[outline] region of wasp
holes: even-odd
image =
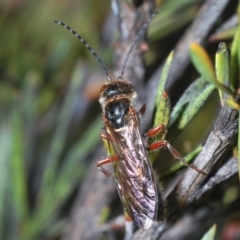
[[[158,12],[154,12],[140,30],[135,40],[131,46],[123,65],[121,75],[116,79],[110,77],[107,69],[96,53],[81,36],[64,23],[58,21],[54,21],[63,26],[75,35],[86,47],[90,51],[100,64],[105,72],[109,81],[101,87],[99,100],[102,111],[102,117],[104,128],[100,135],[105,140],[107,140],[110,157],[102,160],[97,163],[97,167],[110,178],[112,174],[102,166],[106,164],[112,163],[117,190],[125,211],[133,221],[138,228],[149,229],[153,223],[157,218],[157,214],[163,207],[163,201],[159,193],[153,170],[146,150],[154,151],[166,146],[175,158],[181,159],[180,154],[165,140],[152,143],[150,146],[146,147],[142,136],[139,129],[141,120],[141,116],[145,111],[145,105],[138,111],[133,107],[137,97],[137,94],[131,83],[123,78],[124,71],[126,64],[131,52],[138,41],[141,35],[151,20]],[[165,132],[165,128],[162,124],[149,130],[145,136],[150,137],[154,136],[162,131]]]

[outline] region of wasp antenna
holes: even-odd
[[[157,11],[156,11],[152,14],[141,28],[138,33],[128,52],[126,57],[124,61],[121,73],[119,77],[119,79],[122,79],[123,78],[124,70],[125,70],[126,64],[132,51],[136,45],[137,43],[144,31],[147,27],[151,21],[159,11],[158,9]]]
[[[62,22],[54,20],[54,22],[60,25],[61,25],[75,35],[75,37],[77,37],[85,46],[97,60],[98,61],[105,72],[106,75],[109,81],[111,81],[112,80],[110,76],[106,67],[102,61],[98,56],[97,54],[93,49],[84,39],[84,38],[80,36],[77,32],[70,28],[69,26]]]

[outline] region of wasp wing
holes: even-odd
[[[156,183],[154,179],[153,172],[141,135],[139,131],[139,126],[135,110],[134,113],[126,115],[124,127],[117,129],[111,128],[107,121],[105,121],[105,127],[106,133],[111,141],[109,141],[109,147],[111,156],[118,156],[118,160],[112,162],[116,180],[117,189],[123,205],[130,217],[131,217],[138,227],[148,229],[157,216],[158,199],[158,195]]]

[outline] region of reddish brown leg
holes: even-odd
[[[200,170],[195,166],[187,163],[187,162],[184,161],[182,157],[174,147],[166,140],[162,140],[151,144],[151,145],[146,148],[151,151],[156,151],[162,148],[163,147],[167,147],[170,152],[174,158],[175,158],[181,161],[184,165],[189,167],[202,174],[207,175],[204,171]]]
[[[143,136],[148,137],[152,137],[162,132],[163,132],[163,136],[164,138],[167,132],[166,127],[165,129],[165,125],[161,124],[148,130],[148,132]]]
[[[112,156],[97,162],[97,166],[106,176],[110,178],[113,177],[113,174],[101,166],[103,165],[111,163],[115,161],[118,161],[118,156]],[[107,135],[105,131],[101,131],[100,133],[100,137],[103,139],[111,141],[115,141],[111,137]]]
[[[101,133],[99,134],[102,139],[108,140],[112,142],[114,141],[114,139],[107,135],[105,131],[101,131],[103,132],[99,132]]]
[[[97,166],[106,176],[110,178],[113,177],[113,174],[107,170],[102,167],[102,165],[108,164],[114,162],[114,161],[118,161],[119,157],[118,159],[118,156],[114,156],[107,158],[97,162]]]
[[[97,162],[97,167],[99,167],[103,165],[118,161],[119,157],[118,159],[118,156],[113,156],[109,157],[105,159],[101,160]]]
[[[107,133],[103,131],[101,132],[100,132],[99,136],[103,139],[108,139],[108,138],[106,134]]]

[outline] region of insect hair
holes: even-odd
[[[75,35],[85,46],[100,64],[106,75],[109,81],[113,81],[112,80],[110,76],[106,67],[100,58],[90,45],[86,42],[86,40],[75,31],[67,25],[65,23],[58,21],[54,20],[54,22],[60,25],[61,25]],[[145,23],[141,28],[138,33],[128,52],[127,53],[125,60],[124,60],[122,68],[121,73],[118,79],[122,79],[127,62],[132,51],[136,45],[144,31],[147,27],[151,21],[159,11],[155,11],[148,19]]]

